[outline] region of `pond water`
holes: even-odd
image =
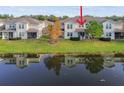
[[[95,86],[100,85],[124,85],[124,57],[122,56],[116,56],[110,55],[106,56],[96,55],[98,56],[86,55],[66,55],[68,54],[63,55],[45,54],[1,54],[0,57],[0,85],[26,85],[33,86],[31,85],[42,86],[69,86],[87,86],[91,85]]]

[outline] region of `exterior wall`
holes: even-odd
[[[27,39],[27,32],[26,32],[28,29],[28,24],[24,23],[18,23],[20,22],[16,23],[16,30],[15,37],[21,37],[21,39]],[[23,24],[24,28],[22,28],[22,26]],[[19,27],[20,25],[21,27],[21,28]]]
[[[9,37],[8,38],[9,34],[8,32],[2,32],[2,39],[8,39]]]
[[[115,24],[114,27],[114,29],[118,29],[122,30],[123,28],[123,23],[118,23],[120,24]]]
[[[28,25],[28,29],[33,29],[31,28],[38,30],[37,35],[37,39],[41,37],[42,35],[42,30],[45,26],[45,25],[44,21],[43,23],[41,23],[38,25]]]
[[[21,39],[27,39],[27,32],[26,32],[28,29],[28,24],[23,23],[19,23],[19,22],[15,24],[6,24],[5,26],[5,30],[13,30],[13,38],[21,37]],[[3,39],[5,35],[6,38],[7,33],[2,32],[4,33],[3,36],[4,34]],[[9,27],[11,26],[10,25],[15,27],[13,29]],[[24,27],[23,28],[20,28],[20,25],[22,27],[23,24]]]
[[[9,39],[9,32],[2,32],[2,39]],[[16,38],[16,32],[13,32],[13,38]]]
[[[30,24],[30,25],[26,23],[16,22],[18,23],[12,24],[6,24],[5,26],[5,30],[12,30],[13,32],[13,38],[20,37],[22,38],[20,39],[27,39],[27,30],[30,29],[34,29],[38,30],[37,35],[37,39],[41,37],[42,35],[42,29],[46,26],[44,25],[46,24],[42,23],[38,25],[36,24],[37,25],[33,24]],[[8,39],[9,37],[9,32],[2,32],[2,39]],[[9,27],[11,26],[10,25],[15,27],[13,29]],[[23,24],[23,29],[22,27]],[[21,26],[21,27],[20,28],[20,26]]]
[[[104,22],[103,25],[103,34],[104,32],[103,36],[105,37],[109,37],[114,40],[115,38],[115,32],[119,32],[115,29],[117,29],[121,31],[123,28],[123,23],[114,23],[114,22],[109,20],[109,21]],[[106,25],[108,25],[111,24],[111,29],[106,29]],[[111,36],[107,36],[107,34],[108,34],[111,33]]]
[[[78,37],[78,32],[68,31],[65,30],[64,35],[65,40],[66,39],[70,39],[70,37],[74,37]],[[69,36],[67,35],[72,33],[72,36],[71,35]]]
[[[115,39],[114,24],[110,21],[107,21],[103,23],[103,36],[106,37],[110,37],[111,39]],[[106,28],[106,27],[108,24],[108,28]],[[111,28],[109,28],[109,27],[111,24]],[[108,34],[111,33],[111,35]]]
[[[86,27],[85,23],[84,26],[81,26],[77,23],[69,22],[65,22],[64,25],[64,38],[66,39],[70,39],[70,37],[78,37],[79,36],[77,31],[76,33],[75,30],[77,29],[81,29],[79,28],[85,29]],[[72,29],[68,29],[67,25],[68,26],[69,23],[71,25],[72,23]],[[68,36],[68,33],[72,33],[72,35]]]
[[[104,31],[104,35],[103,36],[107,38],[109,37],[110,38],[114,40],[115,38],[115,32],[113,31]],[[107,36],[107,34],[108,34],[111,33],[111,36]]]
[[[37,35],[37,39],[41,37],[42,36],[42,32],[43,28],[47,27],[46,26],[44,21],[42,24],[39,24],[38,29]]]
[[[72,22],[68,22],[63,25],[65,25],[64,28],[65,26],[64,31],[65,29],[64,36],[65,39],[70,39],[71,36],[68,36],[68,33],[72,33],[72,36],[75,29],[75,24],[71,23]],[[72,25],[72,29],[67,29],[67,25],[69,24]]]
[[[2,22],[0,22],[0,27],[4,25],[4,23]]]

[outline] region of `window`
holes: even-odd
[[[73,36],[73,33],[72,32],[68,32],[67,35],[68,36]]]
[[[19,29],[21,29],[21,25],[19,25]]]
[[[22,29],[24,29],[24,24],[22,24]]]
[[[72,36],[73,35],[71,31],[70,36]]]
[[[68,31],[67,36],[69,36],[70,35]]]
[[[67,29],[69,29],[69,23],[67,26]]]
[[[108,36],[108,33],[106,33],[106,36]]]
[[[111,29],[112,27],[112,25],[110,24],[106,24],[106,29]]]
[[[112,36],[111,32],[107,33],[106,32],[106,36]]]
[[[79,25],[79,27],[84,27],[84,25]]]
[[[21,37],[21,32],[19,32],[19,37]]]
[[[24,29],[24,24],[19,24],[19,29]]]
[[[111,32],[109,32],[109,36],[111,36]]]
[[[73,28],[73,24],[67,24],[67,29],[72,29]]]
[[[74,28],[73,27],[72,23],[71,25],[70,23],[70,29]]]
[[[19,37],[20,37],[24,36],[24,32],[19,32]]]
[[[16,29],[16,25],[14,24],[10,24],[9,27],[10,30],[15,30]]]
[[[109,23],[109,29],[113,28],[112,27],[111,23],[110,25]]]
[[[108,29],[108,24],[106,24],[106,29]]]
[[[0,32],[0,37],[2,37],[2,32]]]

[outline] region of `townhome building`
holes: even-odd
[[[37,20],[33,18],[29,17],[22,17],[18,18],[15,18],[6,20],[5,22],[1,22],[0,27],[0,35],[2,39],[10,39],[14,38],[29,39],[37,39],[41,37],[42,35],[42,30],[45,26],[45,23]]]
[[[124,39],[124,22],[122,21],[116,21],[108,20],[104,22],[103,23],[103,36],[109,38],[114,39],[112,40],[119,39]]]
[[[93,18],[89,17],[85,17],[86,21],[87,22],[82,25],[80,25],[77,21],[77,19],[80,19],[75,17],[73,18],[69,18],[63,21],[62,24],[62,29],[64,32],[64,39],[70,39],[72,37],[78,37],[81,39],[79,40],[86,39],[88,38],[88,34],[86,33],[87,25],[91,25],[88,23],[91,21],[96,21],[100,23],[104,22],[106,20],[103,18],[96,18],[98,17]]]

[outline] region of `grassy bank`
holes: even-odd
[[[59,42],[55,44],[50,44],[46,41],[40,40],[17,40],[13,41],[5,40],[0,40],[0,53],[114,53],[112,52],[117,53],[124,53],[124,41],[116,41],[106,42],[94,40],[75,41],[66,40],[62,40]]]

